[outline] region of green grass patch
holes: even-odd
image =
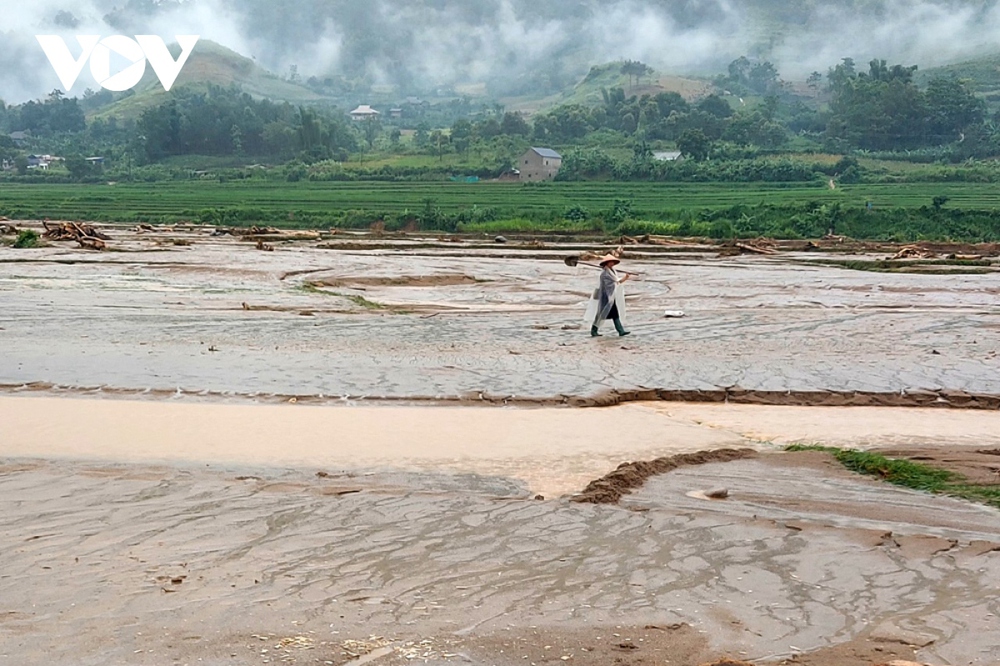
[[[324,290],[315,283],[306,282],[298,288],[302,291],[312,294],[318,294],[337,297],[345,299],[361,307],[371,310],[388,310],[390,307],[377,302],[371,301],[359,295],[346,294],[338,292]]]
[[[876,477],[891,484],[931,493],[951,496],[1000,508],[1000,484],[992,485],[970,485],[963,476],[954,472],[902,459],[892,459],[876,453],[841,448],[809,445],[792,445],[785,448],[788,452],[809,451],[819,451],[829,453],[846,468],[857,473]]]
[[[359,295],[337,294],[349,300],[354,304],[367,309],[376,310],[381,310],[388,309],[386,305],[369,300]]]
[[[14,248],[33,248],[39,246],[39,235],[34,230],[21,230],[12,244]]]

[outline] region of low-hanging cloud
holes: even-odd
[[[705,74],[722,71],[730,60],[749,53],[774,61],[784,78],[803,78],[814,70],[823,72],[847,56],[863,64],[873,57],[925,67],[995,50],[994,37],[1000,29],[1000,9],[995,1],[928,0],[916,3],[903,0],[858,3],[853,0],[830,0],[797,8],[793,22],[772,39],[761,31],[767,19],[787,10],[783,2],[771,0],[563,0],[541,3],[531,0],[193,0],[0,0],[0,34],[5,40],[0,57],[0,97],[10,104],[41,96],[60,85],[33,35],[45,33],[63,35],[72,46],[75,34],[157,34],[169,39],[178,34],[198,34],[250,57],[275,72],[286,73],[293,64],[301,76],[364,78],[374,83],[394,84],[406,92],[461,83],[488,82],[492,91],[504,91],[507,82],[526,81],[529,87],[543,80],[554,89],[567,84],[593,64],[620,59],[637,59],[668,72]],[[86,68],[73,94],[95,85]]]

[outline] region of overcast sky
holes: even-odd
[[[33,35],[61,34],[76,51],[75,34],[157,34],[169,40],[176,34],[197,34],[252,57],[272,71],[284,74],[293,63],[302,76],[344,73],[386,83],[417,81],[425,85],[470,83],[557,68],[556,63],[571,63],[574,72],[588,65],[624,58],[639,59],[672,74],[722,72],[726,63],[743,54],[760,52],[777,65],[784,79],[805,78],[813,69],[823,72],[846,56],[863,64],[873,57],[925,67],[995,50],[1000,28],[1000,11],[994,2],[913,2],[886,0],[876,14],[865,14],[851,8],[861,0],[790,3],[800,24],[769,43],[751,7],[777,0],[549,0],[185,0],[131,0],[132,6],[122,11],[125,0],[0,0],[0,31],[5,41],[0,57],[0,98],[12,104],[43,95],[60,85]],[[86,67],[73,95],[95,86]]]

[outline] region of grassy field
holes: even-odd
[[[214,181],[163,182],[154,184],[80,185],[0,184],[0,214],[13,218],[80,219],[102,221],[152,220],[166,222],[191,219],[206,209],[238,209],[260,211],[261,219],[294,218],[295,213],[334,214],[356,209],[388,214],[422,210],[428,201],[446,214],[476,208],[492,208],[509,217],[560,216],[573,206],[581,206],[595,214],[612,209],[616,200],[630,200],[634,217],[663,220],[680,211],[727,208],[734,205],[825,203],[839,202],[847,208],[863,207],[868,200],[877,208],[930,206],[933,196],[948,196],[947,208],[990,210],[1000,207],[1000,188],[990,184],[958,183],[854,185],[831,190],[821,184],[726,184],[608,183],[600,182],[529,184],[505,183],[379,182],[279,182],[259,180],[221,183]]]

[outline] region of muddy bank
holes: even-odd
[[[708,452],[700,452],[660,458],[654,460],[623,463],[613,471],[606,475],[589,483],[582,492],[573,496],[572,501],[580,503],[607,504],[615,504],[626,494],[640,487],[651,477],[670,472],[682,466],[691,465],[699,465],[714,462],[726,462],[755,456],[757,452],[751,449],[724,449]]]
[[[1000,410],[1000,395],[969,393],[953,390],[888,393],[856,391],[848,392],[824,391],[761,391],[738,389],[694,390],[660,389],[606,390],[591,396],[572,396],[566,395],[543,397],[492,394],[487,391],[477,391],[458,396],[425,396],[359,395],[332,396],[296,394],[242,394],[230,391],[193,390],[131,389],[109,386],[61,386],[48,382],[31,382],[22,384],[0,384],[0,394],[35,394],[86,397],[134,397],[154,399],[191,399],[201,401],[245,401],[270,404],[291,403],[306,405],[328,405],[349,402],[353,404],[466,405],[488,405],[530,407],[559,407],[590,408],[653,402],[812,407],[871,407],[942,408],[984,410]]]
[[[1000,484],[1000,447],[976,449],[967,449],[963,447],[946,448],[942,447],[914,446],[916,447],[899,447],[877,448],[876,451],[888,457],[905,459],[952,472],[960,475],[965,483],[976,486],[995,486]]]

